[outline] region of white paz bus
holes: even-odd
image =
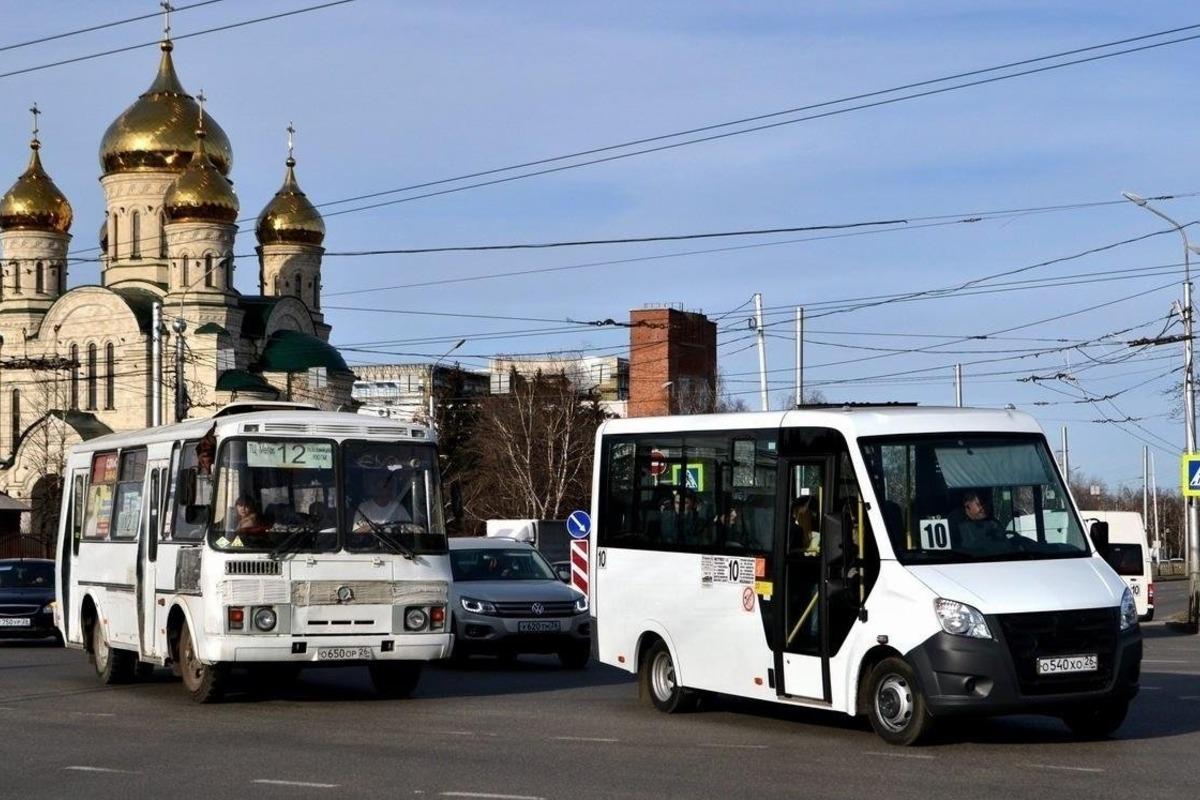
[[[57,622],[68,646],[87,650],[102,682],[119,683],[154,665],[171,665],[195,701],[219,700],[232,667],[245,668],[270,679],[290,677],[306,664],[367,665],[376,688],[387,696],[407,696],[416,685],[423,661],[447,656],[452,644],[445,617],[450,576],[433,432],[423,426],[277,404],[228,407],[211,419],[98,437],[75,447],[68,458],[58,543]]]
[[[664,712],[686,710],[705,691],[867,716],[879,736],[896,745],[921,740],[937,718],[960,714],[1045,713],[1059,716],[1080,736],[1104,736],[1119,727],[1138,688],[1142,645],[1133,596],[1096,550],[1106,546],[1104,526],[1095,526],[1089,540],[1036,421],[1017,411],[848,406],[778,412],[610,420],[598,430],[594,474],[591,602],[596,618],[600,661],[639,674],[641,693]]]

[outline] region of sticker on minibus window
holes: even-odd
[[[948,520],[935,518],[921,520],[919,524],[921,546],[922,550],[950,550],[951,546]]]
[[[246,443],[247,465],[252,468],[301,469],[332,469],[333,465],[332,445],[327,443],[297,442],[264,442],[250,441]]]

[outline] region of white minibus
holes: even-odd
[[[173,667],[196,702],[219,700],[232,667],[274,681],[293,676],[303,665],[366,665],[379,692],[399,698],[412,692],[424,661],[448,656],[452,642],[445,620],[450,576],[434,435],[424,426],[276,404],[227,406],[213,418],[94,438],[74,447],[68,456],[57,552],[56,622],[69,646],[87,651],[103,683],[124,682],[159,664]]]
[[[1133,593],[1140,620],[1149,621],[1154,619],[1155,591],[1149,545],[1141,514],[1136,512],[1083,510],[1081,514],[1085,522],[1098,521],[1107,523],[1109,532],[1109,545],[1106,558],[1117,574],[1121,576]]]
[[[591,597],[600,661],[638,674],[641,694],[663,712],[686,710],[704,691],[866,716],[883,740],[904,746],[922,739],[939,717],[1041,712],[1061,717],[1080,737],[1106,736],[1120,725],[1139,686],[1142,644],[1133,595],[1097,551],[1105,547],[1103,526],[1096,526],[1090,543],[1038,424],[1017,411],[889,406],[842,406],[777,412],[607,420],[597,433],[594,468]]]

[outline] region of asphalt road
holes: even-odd
[[[1022,717],[958,724],[925,748],[901,749],[886,746],[863,724],[838,716],[733,700],[712,701],[699,713],[669,716],[639,704],[631,675],[595,664],[583,672],[563,672],[552,658],[527,658],[507,667],[482,659],[463,669],[440,667],[427,670],[414,698],[404,701],[376,700],[363,669],[311,670],[287,693],[266,697],[241,691],[219,706],[195,706],[165,670],[147,682],[112,688],[99,686],[83,654],[38,644],[0,643],[0,798],[332,798],[336,797],[581,798],[843,798],[870,797],[924,800],[934,798],[1195,797],[1195,754],[1200,751],[1200,639],[1172,634],[1158,622],[1147,625],[1142,692],[1117,737],[1104,742],[1076,743],[1056,719]],[[1160,585],[1160,616],[1183,608],[1184,583]]]

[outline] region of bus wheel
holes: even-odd
[[[95,669],[102,683],[106,685],[126,683],[131,681],[134,674],[136,659],[132,652],[110,647],[100,621],[96,619],[91,628],[92,659]]]
[[[368,668],[372,682],[376,690],[381,696],[391,699],[401,699],[408,698],[416,688],[420,678],[422,666],[421,662],[399,661],[371,663]]]
[[[673,660],[666,644],[658,639],[650,648],[642,662],[639,679],[641,693],[649,698],[654,707],[667,713],[676,713],[690,711],[696,707],[698,696],[693,692],[678,685]]]
[[[1079,739],[1101,739],[1106,738],[1117,730],[1124,721],[1128,711],[1129,703],[1128,699],[1107,701],[1066,713],[1061,717],[1065,723]]]
[[[912,670],[902,658],[890,657],[878,663],[872,671],[868,682],[869,700],[868,713],[872,727],[879,736],[890,744],[906,746],[915,744],[928,734],[932,727],[932,720],[923,695]]]
[[[178,647],[180,672],[184,686],[196,703],[210,703],[219,701],[223,697],[228,670],[221,664],[210,665],[202,663],[196,651],[190,630],[185,623],[181,630]]]

